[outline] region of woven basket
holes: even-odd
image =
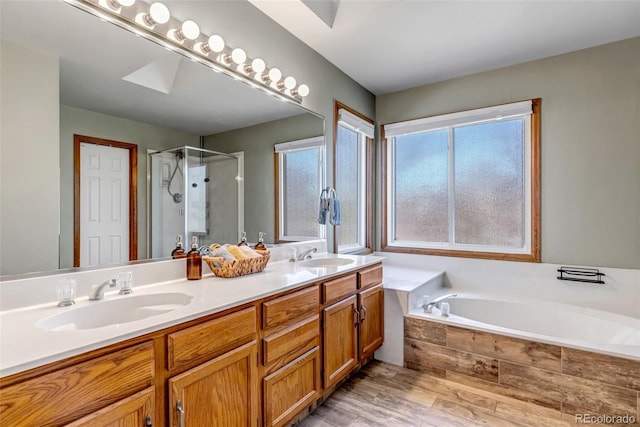
[[[214,275],[218,277],[231,278],[256,273],[263,271],[269,261],[270,255],[269,251],[265,251],[255,250],[263,256],[239,260],[226,261],[221,257],[202,256],[202,260],[207,263]]]

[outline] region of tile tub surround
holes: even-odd
[[[429,373],[434,376],[461,383],[546,407],[570,416],[586,413],[594,415],[627,415],[635,417],[636,425],[640,425],[640,361],[621,358],[601,354],[458,327],[408,316],[404,320],[404,353],[405,367]]]

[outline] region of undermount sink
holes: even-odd
[[[300,263],[300,266],[307,267],[335,267],[342,266],[350,264],[354,262],[352,259],[346,258],[342,258],[338,257],[336,258],[319,258],[307,260]]]
[[[37,322],[36,326],[42,329],[54,331],[63,331],[92,329],[131,322],[166,313],[190,303],[193,297],[183,293],[159,293],[153,294],[126,296],[114,296],[109,299],[98,301],[88,301],[86,305],[75,308],[71,308]]]

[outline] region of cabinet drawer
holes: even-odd
[[[319,347],[315,348],[264,379],[263,385],[264,399],[264,426],[275,427],[285,425],[303,409],[311,404],[320,394],[321,387],[320,380],[320,354]]]
[[[150,341],[134,346],[28,380],[5,388],[0,391],[0,403],[2,424],[14,426],[59,425],[68,423],[99,410],[152,385],[155,374],[154,363],[154,347]]]
[[[314,316],[303,320],[277,333],[265,337],[263,341],[263,363],[271,369],[284,365],[315,347],[319,345],[319,313]]]
[[[368,287],[374,285],[382,283],[382,265],[381,264],[365,269],[361,270],[358,274],[359,278],[358,283],[358,289],[363,289]]]
[[[318,286],[315,285],[308,288],[285,295],[263,303],[262,306],[262,316],[263,328],[265,330],[277,327],[282,327],[293,323],[296,319],[313,314],[318,313],[319,299]]]
[[[198,360],[212,358],[253,340],[257,338],[256,312],[254,306],[239,311],[222,316],[222,317],[167,335],[168,349],[168,366],[170,370],[180,366],[189,364]]]
[[[357,277],[355,273],[350,275],[326,282],[322,283],[323,299],[323,303],[325,304],[334,302],[349,296],[355,293],[357,289]]]

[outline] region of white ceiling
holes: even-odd
[[[375,94],[382,94],[578,50],[640,35],[640,1],[580,1],[576,0],[554,1],[510,1],[342,0],[338,3],[332,28],[300,0],[248,0],[255,6],[366,88]],[[337,0],[313,0],[317,2],[330,2],[334,8]]]

